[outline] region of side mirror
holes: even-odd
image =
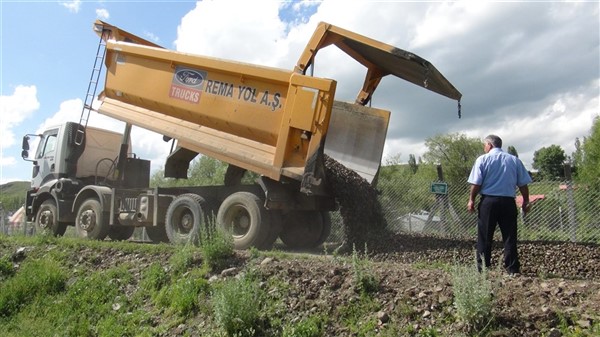
[[[26,136],[23,137],[22,145],[22,149],[24,152],[29,150],[30,149],[29,142],[30,137],[26,135]],[[23,153],[22,154],[23,156]]]
[[[29,152],[27,150],[23,150],[21,153],[22,158],[24,159],[28,159],[29,157]]]

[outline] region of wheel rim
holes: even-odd
[[[248,234],[251,226],[251,218],[249,213],[246,208],[241,205],[236,205],[231,207],[226,217],[226,222],[228,225],[228,229],[232,234],[235,238],[239,238],[243,237]]]
[[[45,211],[40,212],[40,215],[38,223],[41,229],[51,229],[54,223],[54,216],[53,212],[49,209],[43,210]]]
[[[95,228],[96,224],[96,219],[97,219],[96,215],[94,211],[90,209],[89,209],[82,212],[81,213],[79,217],[79,222],[80,226],[79,226],[86,234],[90,232]]]
[[[181,207],[177,212],[175,216],[176,222],[175,220],[176,226],[175,231],[181,235],[186,235],[190,233],[193,229],[194,225],[194,216],[190,209],[183,207]]]

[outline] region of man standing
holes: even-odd
[[[499,225],[504,246],[504,268],[510,274],[520,273],[520,266],[517,248],[517,209],[515,199],[517,186],[523,197],[522,207],[524,214],[529,210],[529,192],[528,185],[532,179],[522,163],[517,157],[502,151],[502,139],[495,135],[488,135],[484,141],[484,154],[477,158],[467,181],[471,184],[470,196],[467,206],[468,212],[474,212],[476,194],[481,194],[478,210],[477,259],[477,267],[481,271],[483,262],[486,268],[491,267],[491,255],[494,232],[497,224]]]

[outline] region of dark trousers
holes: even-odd
[[[510,197],[482,196],[478,208],[478,226],[477,249],[477,265],[479,270],[481,270],[483,261],[488,269],[491,265],[491,256],[494,233],[497,225],[499,225],[504,246],[504,267],[508,273],[520,273],[520,267],[517,248],[517,209],[515,199]]]

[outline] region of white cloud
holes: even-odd
[[[82,103],[81,99],[72,99],[63,102],[60,104],[59,111],[53,115],[42,122],[39,126],[36,132],[37,134],[41,134],[50,127],[54,126],[59,125],[68,121],[74,122],[78,122],[78,120],[75,120],[76,116],[80,116],[81,111],[82,107]]]
[[[520,2],[498,3],[474,1],[434,2],[388,2],[326,1],[315,3],[265,3],[259,8],[250,2],[221,2],[209,0],[200,2],[180,22],[176,44],[178,50],[291,70],[319,22],[324,21],[415,53],[429,61],[463,93],[462,105],[463,119],[456,118],[456,102],[395,78],[383,78],[374,97],[373,106],[392,111],[385,152],[388,157],[401,153],[404,161],[410,153],[421,157],[425,151],[424,140],[436,134],[457,132],[481,138],[490,133],[499,134],[507,144],[515,146],[526,165],[530,165],[535,150],[554,144],[560,145],[568,155],[572,152],[575,138],[587,135],[593,118],[599,114],[599,6],[591,3],[560,3]],[[365,69],[333,46],[320,51],[315,66],[315,76],[337,79],[336,100],[352,101],[362,85]],[[304,17],[302,8],[313,4],[312,15]]]
[[[592,4],[552,3],[426,2],[380,2],[336,1],[286,3],[271,1],[261,3],[261,7],[250,1],[221,1],[207,0],[198,2],[181,20],[175,47],[181,51],[291,70],[311,36],[318,22],[324,21],[415,53],[431,62],[463,93],[463,119],[456,118],[456,102],[395,78],[384,77],[374,97],[373,106],[389,110],[392,114],[385,150],[385,158],[400,154],[404,162],[411,153],[420,158],[426,150],[423,140],[436,134],[460,132],[479,139],[490,133],[501,135],[507,145],[514,145],[526,165],[530,166],[534,150],[557,143],[571,155],[575,138],[587,136],[592,119],[600,113],[598,55],[598,8]],[[334,46],[319,51],[315,68],[315,76],[333,78],[338,81],[336,100],[353,101],[362,84],[365,69]],[[162,142],[160,135],[134,127],[132,134],[134,150],[139,157],[152,159],[153,169],[163,166],[170,145]],[[67,116],[79,116],[82,103],[65,101],[55,116],[46,123],[60,122]],[[123,124],[92,112],[89,124],[118,131],[123,130]],[[157,43],[157,36],[148,32],[136,32]],[[578,25],[565,24],[577,21]]]
[[[19,125],[27,118],[33,114],[39,108],[40,104],[37,98],[37,88],[34,86],[26,86],[18,85],[11,96],[0,96],[0,104],[1,108],[0,117],[0,133],[3,137],[0,137],[0,148],[7,148],[11,146],[15,143],[15,138],[13,128]]]
[[[110,16],[110,15],[107,9],[101,8],[100,9],[96,9],[96,17],[101,20],[108,20]]]
[[[231,60],[269,65],[273,58],[273,52],[278,49],[285,25],[278,17],[279,3],[274,1],[262,2],[260,6],[251,1],[222,1],[208,0],[198,2],[195,8],[184,16],[178,28],[178,37],[175,43],[177,50],[186,52],[218,57],[225,57]]]
[[[144,32],[144,35],[146,39],[153,42],[157,44],[159,44],[160,40],[160,38],[156,35],[154,33],[148,32]]]
[[[78,13],[81,7],[82,1],[80,0],[74,0],[70,1],[60,2],[60,4],[66,8],[71,12],[74,13]]]

